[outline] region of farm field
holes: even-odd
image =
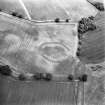
[[[22,73],[24,74],[31,73],[35,74],[38,71],[45,73],[52,69],[50,73],[58,76],[57,78],[60,82],[56,82],[56,78],[51,81],[35,81],[37,80],[28,81],[20,80],[12,78],[12,76],[18,76],[14,74],[11,76],[3,76],[0,70],[0,105],[77,105],[94,105],[105,105],[105,45],[105,11],[101,12],[99,11],[85,0],[65,0],[67,1],[61,0],[55,0],[57,1],[49,0],[38,0],[40,1],[34,0],[23,0],[23,1],[27,8],[32,20],[39,21],[53,20],[56,18],[60,17],[60,20],[71,19],[71,23],[39,23],[31,22],[27,20],[11,17],[5,16],[0,13],[0,64],[1,62],[1,58],[5,58],[7,62],[2,62],[12,65],[17,73]],[[83,17],[91,16],[95,16],[94,22],[97,26],[96,30],[87,32],[83,34],[81,41],[82,43],[80,47],[80,54],[78,57],[74,54],[78,45],[78,40],[76,39],[78,34],[76,32],[78,28],[77,25],[79,20]],[[17,0],[0,0],[0,8],[4,10],[1,11],[11,14],[14,10],[19,13],[22,14],[25,19],[29,19],[21,6]],[[73,74],[74,78],[72,79],[76,79],[84,74],[88,74],[87,82],[80,82],[76,89],[76,81],[74,82],[69,81],[67,78],[69,74]],[[36,54],[45,54],[50,56],[44,56],[48,60],[47,64],[42,58],[42,62],[40,63],[41,60],[37,58]],[[68,49],[69,43],[61,43],[55,42],[59,40],[62,42],[66,40],[66,41],[70,43],[69,51]],[[61,78],[58,78],[64,74],[66,80],[63,83]],[[54,59],[59,57],[60,55],[63,60],[59,62],[59,59]],[[37,46],[38,46],[38,51],[42,51],[43,52],[37,53]],[[65,54],[69,54],[68,59],[65,59],[67,55]],[[78,88],[78,92],[76,97],[76,90]],[[58,65],[54,65],[53,69],[53,63]],[[42,47],[37,45],[41,45],[42,43]],[[70,53],[66,53],[67,50]],[[55,50],[54,48],[53,44],[55,46]],[[39,60],[38,63],[35,62]]]
[[[37,3],[37,0],[23,0],[23,2],[25,5],[29,13],[31,18],[35,20],[44,20],[42,21],[49,20],[54,20],[56,18],[60,18],[61,20],[68,19],[73,19],[74,21],[78,21],[80,18],[85,16],[86,17],[93,15],[96,15],[97,11],[92,5],[85,0],[65,0],[67,1],[61,0],[57,0],[55,1],[51,0],[47,1],[49,0],[42,0],[44,1],[39,0]],[[0,0],[0,8],[4,10],[2,11],[6,11],[6,12],[11,14],[12,11],[15,11],[23,15],[23,17],[27,18],[26,14],[25,14],[24,10],[20,4],[18,0]],[[72,5],[69,4],[73,3],[72,4]]]

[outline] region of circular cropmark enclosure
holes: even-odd
[[[0,85],[0,105],[104,105],[105,103],[105,41],[105,20],[104,1],[94,0],[12,0],[0,0]]]

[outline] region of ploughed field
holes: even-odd
[[[105,61],[105,13],[103,12],[101,12],[97,14],[94,20],[94,22],[96,26],[96,30],[92,31],[89,31],[81,35],[83,37],[79,40],[81,40],[81,45],[79,46],[80,48],[80,54],[79,58],[82,59],[80,60],[86,63],[91,63],[96,64],[94,63],[98,64],[96,63],[101,63]]]
[[[0,77],[0,83],[1,85],[0,90],[1,88],[0,95],[0,104],[3,105],[50,105],[48,104],[53,105],[53,104],[60,105],[74,105],[75,103],[74,98],[73,87],[72,83],[66,83],[62,84],[64,83],[49,82],[45,82],[35,81],[27,83],[27,82],[8,80],[8,78],[6,78]]]

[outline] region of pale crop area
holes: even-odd
[[[48,23],[44,24],[45,23],[39,23],[35,24],[34,22],[32,23],[25,22],[26,26],[24,28],[24,21],[19,22],[21,21],[9,17],[3,16],[1,16],[1,24],[4,28],[4,29],[1,30],[1,47],[0,53],[1,51],[1,57],[9,62],[17,71],[26,72],[35,72],[39,70],[40,71],[45,72],[45,71],[54,73],[54,71],[57,71],[55,67],[61,62],[69,58],[70,57],[76,57],[75,53],[76,53],[77,48],[78,44],[77,31],[77,24],[72,22],[73,23],[67,24],[69,25],[63,24]],[[10,27],[6,29],[5,29],[5,25],[7,27],[8,24]],[[47,48],[45,51],[44,48]],[[70,72],[67,70],[65,70],[66,73],[66,71]],[[32,26],[30,25],[33,24]],[[47,47],[48,45],[48,49]]]

